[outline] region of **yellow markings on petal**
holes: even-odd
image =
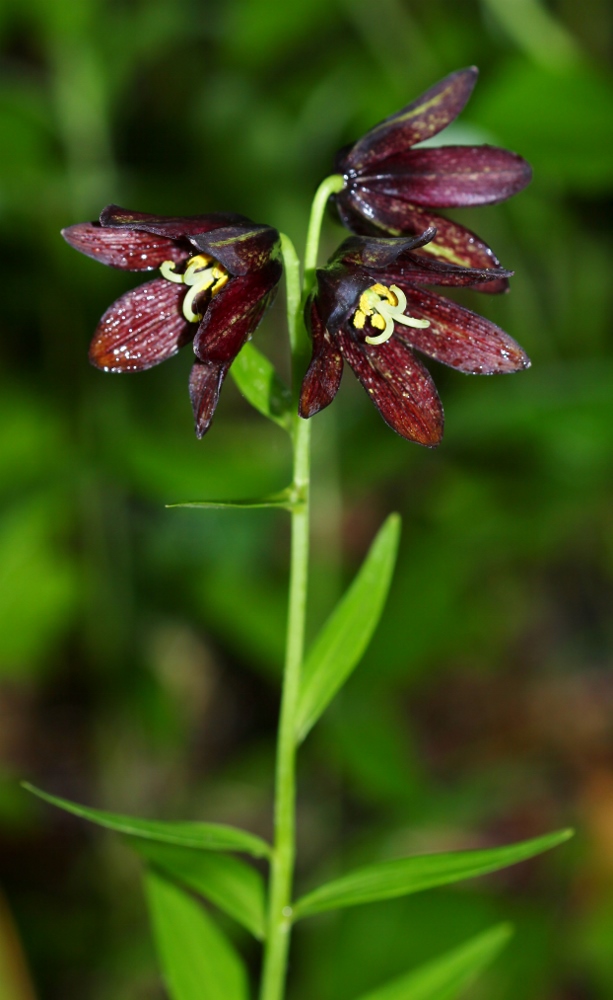
[[[420,248],[420,249],[436,257],[441,257],[456,265],[463,266],[471,266],[471,262],[467,258],[456,252],[448,246],[433,241]]]
[[[189,259],[183,273],[177,273],[175,262],[169,260],[162,263],[160,269],[162,277],[173,282],[188,285],[189,289],[184,298],[182,306],[183,315],[188,322],[199,322],[204,316],[193,309],[195,300],[202,292],[210,290],[211,298],[226,285],[230,276],[224,267],[211,256],[204,254],[199,254]]]
[[[423,101],[415,106],[410,106],[404,113],[393,116],[391,121],[386,119],[370,130],[369,135],[373,135],[380,131],[409,122],[413,119],[423,117],[428,113],[433,117],[441,111],[440,104],[445,112],[445,102],[451,97],[452,99],[455,81],[450,81],[446,88],[428,99]],[[419,139],[413,139],[414,144]],[[430,134],[435,134],[429,129]],[[427,93],[423,97],[427,97]],[[457,113],[453,117],[457,117]]]
[[[371,345],[378,345],[386,343],[393,336],[395,322],[410,327],[422,329],[430,326],[430,320],[418,319],[406,315],[407,301],[406,296],[402,290],[396,285],[387,286],[377,283],[360,295],[359,304],[352,321],[356,329],[363,329],[368,317],[371,327],[383,331],[378,336],[365,336],[365,342]]]

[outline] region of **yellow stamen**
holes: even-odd
[[[392,306],[396,306],[398,304],[398,300],[392,290],[393,286],[387,287],[377,282],[369,291],[375,292],[380,297],[387,300]]]
[[[379,345],[387,342],[393,334],[395,321],[412,328],[426,328],[430,326],[430,321],[414,318],[406,315],[407,299],[403,291],[396,285],[387,286],[377,283],[360,295],[359,306],[353,317],[353,324],[356,329],[363,329],[368,316],[371,326],[383,332],[375,336],[365,336],[365,342],[371,345]]]
[[[182,274],[176,273],[176,265],[172,260],[164,261],[159,268],[163,277],[173,282],[188,285],[189,289],[183,300],[182,308],[183,314],[188,322],[199,322],[202,318],[203,314],[194,311],[193,307],[195,300],[201,293],[210,289],[211,297],[223,288],[228,281],[230,276],[223,266],[208,254],[198,254],[188,260],[185,270]]]

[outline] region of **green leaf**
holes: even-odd
[[[296,920],[326,910],[357,905],[378,900],[406,895],[495,871],[534,856],[568,840],[573,834],[573,830],[565,830],[504,847],[472,851],[421,855],[380,863],[360,869],[320,887],[300,899],[293,907]]]
[[[239,956],[199,903],[173,883],[156,872],[151,871],[146,874],[145,883],[156,943],[165,981],[171,1000],[248,1000],[247,978],[243,964]]]
[[[420,967],[359,998],[359,1000],[455,1000],[460,994],[497,955],[513,934],[512,926],[508,924],[501,924],[471,939],[463,945]]]
[[[144,839],[204,850],[222,851],[227,850],[244,852],[257,857],[270,857],[271,849],[265,841],[254,835],[236,828],[222,824],[195,822],[171,822],[151,820],[129,817],[87,807],[49,794],[25,782],[21,786],[45,801],[77,816],[121,834]]]
[[[284,509],[292,511],[301,505],[304,501],[293,487],[288,487],[278,492],[261,498],[236,500],[227,499],[221,500],[195,501],[189,501],[167,504],[167,508],[190,508],[215,509],[232,508],[236,509],[259,508],[271,508]]]
[[[358,574],[348,590],[333,612],[316,639],[307,656],[304,666],[297,716],[297,739],[302,740],[306,735],[359,662],[378,624],[387,596],[394,568],[400,536],[401,518],[396,514],[391,514],[379,531]]]
[[[199,893],[235,919],[260,940],[265,937],[265,895],[263,878],[254,868],[242,861],[224,854],[203,852],[189,848],[152,842],[141,839],[130,843],[142,857],[184,885]]]
[[[236,384],[249,403],[261,413],[288,431],[291,427],[292,415],[292,397],[288,388],[278,375],[272,363],[257,349],[250,343],[246,343],[234,362],[230,370]]]

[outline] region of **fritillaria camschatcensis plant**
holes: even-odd
[[[154,821],[103,812],[37,792],[56,805],[123,834],[144,860],[146,889],[166,987],[171,1000],[248,1000],[249,986],[244,962],[198,895],[243,925],[264,946],[259,1000],[283,1000],[293,924],[320,912],[403,895],[487,873],[530,857],[567,839],[568,830],[507,846],[379,860],[295,896],[295,760],[299,746],[358,663],[376,627],[391,580],[399,535],[399,517],[391,514],[378,533],[357,576],[305,656],[304,639],[308,575],[310,463],[310,418],[333,401],[347,362],[388,425],[406,440],[434,448],[443,438],[443,407],[430,374],[417,355],[435,359],[465,374],[516,373],[530,364],[522,348],[500,328],[431,288],[471,287],[486,293],[506,291],[510,275],[482,239],[438,213],[438,209],[497,203],[520,191],[530,180],[530,168],[518,154],[488,146],[419,146],[459,115],[477,81],[475,68],[455,72],[337,155],[336,172],[322,182],[313,200],[301,280],[299,259],[288,237],[234,213],[169,218],[108,206],[97,222],[72,225],[62,232],[69,245],[108,266],[156,274],[111,305],[100,321],[90,348],[91,363],[108,372],[139,372],[170,358],[191,342],[195,357],[188,388],[199,438],[209,430],[224,379],[230,370],[248,401],[289,433],[293,446],[293,476],[285,491],[252,502],[205,500],[189,506],[273,506],[290,512],[292,531],[287,639],[277,750],[273,841],[218,823]],[[430,963],[362,996],[359,1000],[452,1000],[496,954],[509,936],[507,924],[492,928]],[[292,389],[284,385],[269,361],[249,342],[285,273],[289,338],[293,366]],[[328,201],[351,234],[319,270],[316,265],[323,214]],[[241,858],[240,854],[262,859],[269,865],[269,877]],[[312,361],[307,365],[308,333],[312,342]]]

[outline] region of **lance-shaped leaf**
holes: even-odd
[[[166,873],[174,879],[205,897],[239,922],[257,938],[262,940],[265,932],[265,896],[263,878],[253,867],[233,857],[222,854],[198,851],[193,849],[138,839],[131,842],[131,846],[152,865]]]
[[[290,486],[278,492],[261,498],[232,500],[227,499],[198,501],[186,501],[165,505],[170,508],[226,509],[248,509],[269,508],[293,510],[304,504],[304,500],[295,488]]]
[[[306,735],[359,662],[378,624],[389,588],[397,554],[401,522],[398,514],[391,514],[379,531],[357,576],[317,637],[305,661],[297,717],[297,739],[302,740]]]
[[[287,430],[291,428],[292,412],[291,392],[279,376],[271,362],[256,348],[248,342],[239,353],[230,370],[236,384],[249,403],[261,413]]]
[[[359,1000],[456,1000],[488,964],[492,962],[511,937],[513,931],[510,924],[501,924],[473,938],[459,947],[405,975],[395,979],[376,990],[360,997]]]
[[[362,868],[322,886],[298,900],[293,908],[296,919],[327,910],[356,905],[406,895],[496,871],[532,857],[561,844],[572,836],[573,830],[564,830],[537,838],[498,848],[417,856],[383,862]]]
[[[119,815],[106,811],[89,808],[62,798],[51,795],[27,783],[23,783],[23,787],[45,801],[72,814],[118,833],[128,836],[204,850],[221,851],[225,850],[244,852],[256,857],[270,857],[271,849],[265,841],[258,837],[245,831],[223,824],[196,822],[170,822],[144,819]]]
[[[150,871],[146,877],[146,889],[155,938],[165,983],[171,1000],[248,1000],[247,978],[242,961],[220,930],[196,900],[158,872]]]

